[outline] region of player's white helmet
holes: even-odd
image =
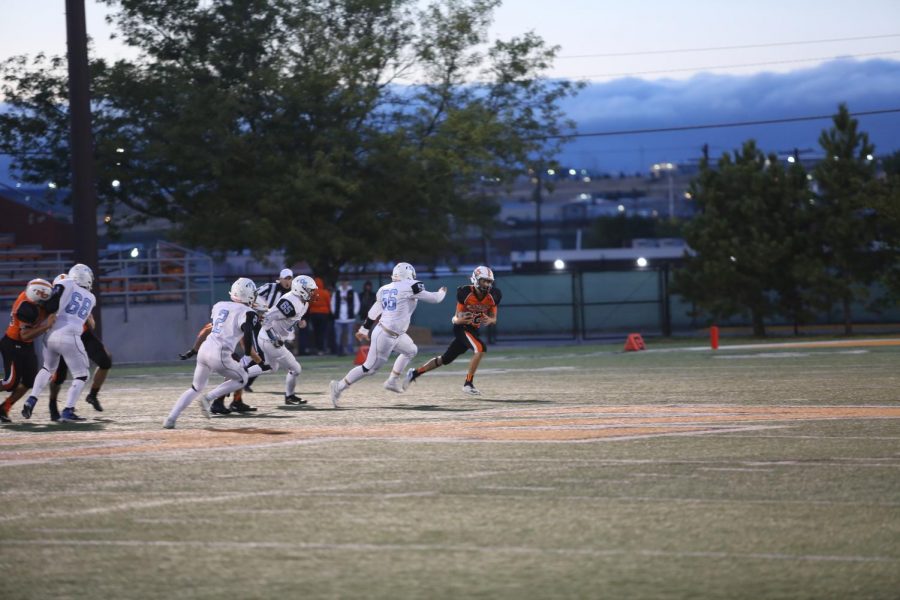
[[[303,302],[308,302],[317,295],[318,288],[316,282],[310,277],[305,275],[301,275],[294,278],[291,285],[291,292],[300,298]]]
[[[56,276],[53,281],[52,284],[54,287],[67,277],[65,273],[63,273]]]
[[[94,278],[92,270],[86,265],[79,263],[71,267],[66,278],[74,280],[76,284],[83,288],[90,290],[92,286]]]
[[[232,301],[248,305],[251,305],[256,296],[256,285],[252,280],[243,277],[236,280],[232,285],[230,291],[230,297]]]
[[[482,292],[488,292],[492,288],[494,281],[494,275],[492,270],[485,266],[477,266],[474,270],[470,278],[473,285]]]
[[[25,292],[28,300],[34,303],[40,302],[49,299],[52,291],[52,287],[50,283],[43,279],[38,278],[30,281],[27,285]]]
[[[392,277],[392,281],[411,280],[416,280],[416,272],[414,268],[411,264],[404,262],[400,262],[393,268]]]

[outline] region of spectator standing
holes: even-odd
[[[334,316],[335,334],[335,350],[338,357],[347,354],[352,354],[354,350],[353,345],[356,317],[360,309],[360,298],[347,279],[341,279],[338,286],[332,295],[331,310]]]
[[[310,301],[307,315],[313,330],[316,353],[321,356],[325,354],[332,316],[331,307],[331,292],[325,285],[323,280],[319,277],[315,277],[314,280],[319,291],[318,295]]]
[[[366,280],[363,285],[363,290],[359,293],[360,307],[358,312],[358,316],[361,321],[365,321],[368,314],[369,310],[376,300],[376,294],[373,288],[372,281]]]

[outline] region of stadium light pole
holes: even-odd
[[[93,145],[92,134],[86,24],[84,0],[66,0],[66,20],[69,84],[70,136],[73,206],[73,225],[75,232],[74,258],[76,262],[85,263],[95,272],[95,281],[98,276],[98,261],[96,207],[97,202],[94,184]],[[94,310],[94,316],[99,335],[101,326],[100,310]],[[98,290],[94,289],[99,302]]]
[[[535,257],[535,266],[536,270],[540,270],[542,240],[541,225],[542,187],[542,164],[538,163],[534,168],[534,176],[533,181],[535,185],[532,196],[535,203],[536,211],[536,234]]]
[[[657,163],[652,166],[652,171],[657,175],[661,172],[665,172],[667,177],[668,189],[668,209],[670,221],[675,219],[674,194],[674,188],[673,173],[678,167],[673,163],[669,162],[667,163]]]

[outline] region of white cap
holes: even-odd
[[[292,278],[293,280],[293,273],[291,269],[282,269],[279,276],[280,279],[287,278]]]

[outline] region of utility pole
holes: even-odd
[[[533,192],[533,196],[536,206],[536,243],[535,266],[539,271],[540,268],[541,254],[541,216],[542,194],[542,169],[539,165],[535,170],[535,186]]]
[[[94,185],[93,145],[91,122],[89,72],[88,68],[86,24],[84,0],[66,0],[66,15],[69,81],[70,123],[70,145],[72,176],[73,212],[73,224],[75,231],[74,261],[88,265],[95,273],[95,282],[99,276],[98,263],[96,212],[96,191]],[[101,326],[100,311],[95,309],[94,315],[98,332]],[[99,300],[99,286],[95,286],[95,294]]]

